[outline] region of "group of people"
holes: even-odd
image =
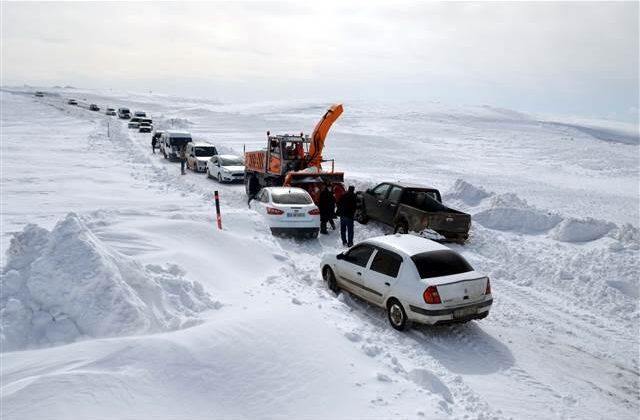
[[[357,199],[354,186],[349,186],[347,191],[341,195],[335,196],[331,183],[327,183],[322,185],[318,203],[321,221],[320,234],[328,234],[327,226],[328,224],[335,230],[336,228],[334,219],[337,215],[340,219],[340,229],[343,246],[353,247],[354,229],[354,221],[357,204]]]

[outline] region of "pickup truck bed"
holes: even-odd
[[[439,191],[434,188],[395,183],[382,183],[375,187],[359,194],[359,206],[356,218],[361,223],[365,223],[369,220],[375,220],[393,227],[395,232],[406,233],[410,231],[420,232],[429,229],[434,231],[443,236],[448,240],[462,243],[467,240],[471,222],[470,215],[448,207],[442,203]]]

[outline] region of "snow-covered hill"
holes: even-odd
[[[633,127],[544,119],[490,107],[449,108],[439,104],[414,105],[345,104],[345,113],[329,136],[325,157],[333,157],[352,183],[363,186],[384,180],[406,180],[435,185],[443,191],[446,201],[473,214],[472,237],[466,246],[451,245],[491,278],[496,301],[489,318],[461,326],[414,329],[404,335],[389,328],[383,312],[349,296],[334,297],[324,286],[317,269],[321,254],[340,250],[336,233],[307,243],[273,237],[247,205],[242,185],[220,185],[197,174],[180,175],[178,166],[151,154],[149,135],[130,132],[121,121],[63,103],[66,97],[149,111],[157,125],[190,129],[198,139],[210,140],[226,152],[263,147],[265,132],[309,132],[328,104],[303,101],[288,103],[231,104],[147,94],[127,94],[59,89],[57,95],[38,99],[23,90],[2,91],[2,287],[0,291],[3,342],[1,398],[3,418],[190,418],[637,418],[640,408],[638,352],[639,332],[638,136]],[[215,230],[212,197],[214,189],[221,193],[224,231]],[[356,239],[387,233],[386,229],[374,223],[356,227]]]

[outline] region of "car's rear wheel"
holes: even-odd
[[[387,307],[387,312],[389,321],[392,327],[397,330],[402,331],[406,330],[409,325],[406,313],[400,302],[397,299],[393,298],[388,301]]]
[[[327,286],[330,290],[336,294],[339,294],[340,290],[336,280],[335,275],[333,271],[330,267],[325,267],[323,271],[323,277],[326,282],[327,282]]]

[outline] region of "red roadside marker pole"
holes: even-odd
[[[219,230],[222,230],[221,215],[220,210],[219,199],[219,195],[217,189],[214,193],[216,212],[216,214],[217,226]]]

